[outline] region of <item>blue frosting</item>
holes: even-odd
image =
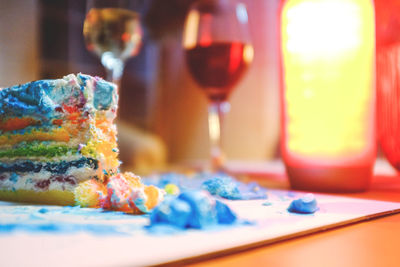
[[[300,198],[293,200],[290,204],[288,208],[288,211],[294,213],[307,214],[311,214],[317,211],[318,209],[317,202],[313,194],[309,193]]]
[[[154,209],[150,217],[152,227],[162,224],[172,225],[178,228],[185,229],[190,228],[203,229],[216,224],[232,224],[237,220],[236,216],[227,205],[220,201],[214,201],[207,192],[199,190],[193,190],[189,191],[185,191],[176,197],[170,196]]]
[[[112,103],[113,103],[113,93],[115,89],[115,86],[110,83],[103,80],[97,80],[95,87],[94,98],[94,105],[96,109],[102,110],[106,110],[110,108]]]
[[[75,105],[83,107],[86,102],[85,94],[84,92],[86,83],[88,79],[94,79],[90,76],[78,73],[77,78],[78,84],[68,83],[68,78],[65,80],[41,80],[14,86],[0,90],[0,117],[8,115],[13,116],[29,116],[44,120],[56,117],[58,112],[53,111],[62,104]],[[116,86],[99,78],[95,78],[94,107],[100,110],[105,110],[110,108],[116,96]]]
[[[166,224],[174,225],[180,228],[186,228],[189,218],[191,211],[190,205],[186,202],[182,200],[172,197],[167,197],[150,215],[152,225],[161,223]]]
[[[54,85],[54,81],[48,80],[41,80],[11,87],[0,90],[0,115],[7,115],[11,114],[15,116],[22,116],[31,115],[40,117],[44,117],[55,108],[55,104],[49,97],[49,91],[53,89]]]
[[[182,200],[189,204],[190,208],[190,215],[186,224],[186,228],[203,228],[208,225],[216,223],[216,211],[211,198],[205,192],[201,191],[188,191],[181,193],[178,197],[178,199]]]
[[[237,219],[237,217],[235,213],[224,203],[218,200],[216,200],[216,205],[217,217],[218,223],[223,224],[230,224],[234,223]]]

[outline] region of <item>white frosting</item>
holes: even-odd
[[[0,181],[0,190],[17,190],[21,189],[26,190],[42,191],[53,190],[73,190],[77,184],[73,185],[67,182],[60,182],[54,180],[50,182],[48,189],[37,188],[36,184],[37,182],[47,180],[52,176],[58,175],[47,171],[42,171],[37,173],[33,173],[19,174],[16,178],[14,183],[12,178],[13,174],[9,173],[1,174],[7,178]],[[71,176],[75,177],[77,183],[87,180],[95,175],[97,171],[87,167],[81,168],[72,167],[64,174],[60,174],[60,176]]]

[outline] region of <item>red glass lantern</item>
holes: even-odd
[[[400,16],[400,0],[387,0],[383,1],[375,0],[376,10],[377,51],[376,58],[377,62],[376,66],[377,76],[377,102],[378,138],[383,151],[390,163],[398,170],[400,170]]]
[[[291,185],[295,189],[322,191],[361,191],[368,188],[376,153],[375,130],[375,74],[375,38],[374,9],[371,0],[285,0],[281,9],[281,22],[282,108],[282,154]]]

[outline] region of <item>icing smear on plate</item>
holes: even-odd
[[[293,214],[312,214],[319,209],[314,195],[289,192],[283,193],[284,197],[273,190],[269,199],[266,189],[254,184],[244,184],[225,174],[207,175],[203,174],[195,179],[175,174],[166,174],[158,177],[158,182],[144,178],[140,182],[139,177],[133,176],[126,180],[116,176],[110,179],[106,187],[95,187],[99,185],[88,184],[88,190],[81,192],[82,199],[88,203],[94,202],[102,208],[65,207],[51,206],[23,206],[6,203],[0,204],[0,233],[4,234],[19,231],[35,233],[67,234],[81,232],[104,235],[105,234],[117,234],[130,235],[140,232],[155,234],[172,234],[192,229],[196,230],[223,229],[229,226],[249,225],[247,216],[241,217],[232,210],[223,198],[230,200],[257,199],[268,199],[268,205],[264,204],[266,214],[270,208],[277,209],[276,202],[288,204],[286,211],[284,206],[279,212],[285,211]],[[140,215],[131,215],[133,209],[148,213]],[[158,196],[165,196],[163,201],[156,198],[160,191],[166,191]],[[153,188],[155,184],[164,189],[150,190],[145,188]],[[133,182],[135,186],[128,184]]]

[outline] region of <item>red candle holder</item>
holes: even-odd
[[[282,136],[281,149],[288,176],[292,187],[296,189],[320,191],[352,192],[366,190],[368,187],[376,154],[375,127],[375,22],[373,3],[367,0],[285,0],[281,8],[281,52],[282,82],[281,94],[282,104]]]
[[[377,110],[378,132],[378,139],[383,152],[391,164],[400,172],[400,19],[399,15],[400,9],[400,0],[391,0],[379,1],[375,1],[376,11],[376,26],[377,38],[376,42],[377,46],[376,52],[377,90]]]

